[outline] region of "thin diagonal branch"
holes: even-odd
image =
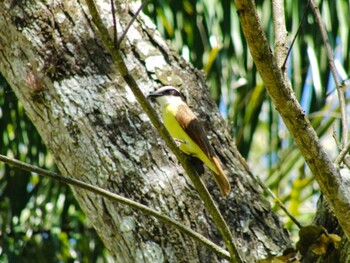
[[[122,203],[123,204],[142,211],[147,214],[153,216],[167,224],[176,228],[182,232],[192,237],[199,242],[208,247],[212,249],[221,256],[226,259],[230,259],[229,253],[206,238],[198,233],[174,220],[169,217],[162,214],[146,206],[101,188],[81,181],[76,179],[65,177],[56,173],[46,170],[42,168],[25,163],[18,160],[7,157],[3,155],[0,155],[0,161],[26,171],[39,174],[39,175],[51,178],[59,182],[68,184],[68,185],[81,188],[107,198],[114,202]]]
[[[327,32],[324,25],[318,8],[313,0],[309,0],[311,8],[315,16],[317,24],[318,24],[323,42],[326,48],[328,59],[330,69],[337,88],[337,92],[340,106],[341,119],[342,125],[342,138],[341,143],[343,149],[347,143],[348,130],[347,121],[346,108],[346,104],[345,97],[343,91],[343,85],[340,80],[334,61],[334,55],[328,39]]]
[[[111,8],[112,17],[113,21],[113,40],[115,44],[115,47],[118,47],[117,33],[117,29],[116,18],[115,9],[114,0],[110,0]]]
[[[196,173],[192,165],[190,165],[185,156],[178,148],[168,132],[160,121],[156,113],[138,86],[134,78],[130,74],[123,59],[119,49],[114,49],[114,44],[108,33],[108,31],[103,23],[93,0],[86,0],[87,5],[94,24],[96,26],[102,41],[111,55],[114,62],[118,68],[120,73],[138,101],[143,109],[150,119],[152,123],[173,153],[184,168],[197,190],[205,206],[212,217],[221,235],[230,254],[232,262],[243,262],[237,249],[230,230],[214,201],[200,178]]]
[[[126,28],[124,30],[121,36],[118,41],[116,46],[119,47],[121,43],[125,37],[129,29],[133,23],[136,19],[138,15],[140,12],[148,2],[150,0],[144,0],[139,8],[134,15],[131,20],[128,24]]]
[[[283,203],[271,190],[259,177],[254,175],[252,171],[250,169],[244,158],[236,148],[232,146],[232,150],[233,148],[236,156],[252,179],[258,183],[262,189],[268,193],[278,205],[294,223],[299,229],[303,227],[302,226],[298,220],[289,212],[287,208]]]
[[[310,1],[308,0],[307,4],[304,10],[303,15],[298,27],[297,31],[294,36],[291,44],[288,51],[283,64],[282,65],[281,69],[284,70],[286,69],[286,64],[289,56],[291,52],[293,46],[296,40],[298,35],[299,35],[301,29],[306,16],[306,12],[309,5]]]
[[[348,153],[350,149],[350,141],[348,141],[334,161],[334,164],[339,166],[342,161],[343,161],[345,157]]]

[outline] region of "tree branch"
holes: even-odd
[[[125,63],[123,60],[119,49],[114,49],[114,44],[108,33],[108,31],[103,23],[93,0],[85,0],[93,21],[100,35],[102,41],[108,50],[125,81],[132,91],[135,97],[143,109],[150,119],[152,123],[173,153],[184,168],[194,185],[219,230],[222,237],[229,252],[233,262],[243,262],[235,244],[230,230],[224,219],[207,189],[193,168],[187,160],[185,155],[179,150],[174,141],[163,125],[160,121],[155,111],[139,88],[134,78],[129,73]]]
[[[184,233],[192,237],[199,242],[208,247],[212,249],[218,254],[224,258],[230,259],[229,253],[206,238],[198,233],[178,222],[146,206],[101,188],[81,181],[76,179],[65,177],[56,173],[43,169],[39,167],[27,164],[18,160],[7,157],[3,155],[0,155],[0,161],[18,168],[29,172],[36,173],[42,176],[48,177],[62,183],[65,183],[71,186],[78,187],[89,191],[107,198],[115,202],[121,203],[130,207],[140,210],[149,215],[153,216],[167,224],[174,227]]]
[[[250,0],[236,0],[235,2],[241,22],[242,29],[248,44],[251,53],[258,70],[266,86],[266,88],[274,104],[304,157],[309,167],[316,179],[322,192],[329,203],[347,237],[350,238],[350,196],[348,187],[343,181],[338,170],[332,163],[320,142],[315,131],[296,98],[288,82],[284,80],[282,71],[279,68],[273,55],[257,14],[254,1]]]
[[[284,1],[282,0],[272,0],[273,16],[274,33],[275,39],[275,53],[277,64],[281,69],[284,64],[284,68],[285,66],[284,62],[288,52],[287,41],[287,31],[285,25],[285,20]]]

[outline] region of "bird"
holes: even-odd
[[[153,102],[156,102],[161,106],[162,118],[164,125],[170,134],[178,144],[181,151],[188,155],[195,157],[201,160],[212,172],[213,177],[219,189],[221,194],[225,197],[229,195],[231,188],[230,184],[223,170],[218,157],[209,141],[201,123],[186,103],[182,94],[178,89],[172,86],[164,86],[146,96]]]

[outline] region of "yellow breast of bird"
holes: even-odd
[[[163,115],[163,122],[165,126],[169,132],[172,137],[177,139],[181,142],[180,148],[184,153],[195,156],[201,159],[205,159],[206,157],[205,155],[200,148],[187,134],[182,128],[178,122],[175,117],[177,113],[177,111],[178,105],[174,104],[167,104],[169,105],[165,105],[162,111]]]

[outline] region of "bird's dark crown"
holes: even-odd
[[[161,88],[154,92],[151,92],[148,96],[150,99],[162,96],[169,96],[182,97],[180,98],[184,99],[184,97],[180,91],[174,87],[170,86],[165,86]]]

